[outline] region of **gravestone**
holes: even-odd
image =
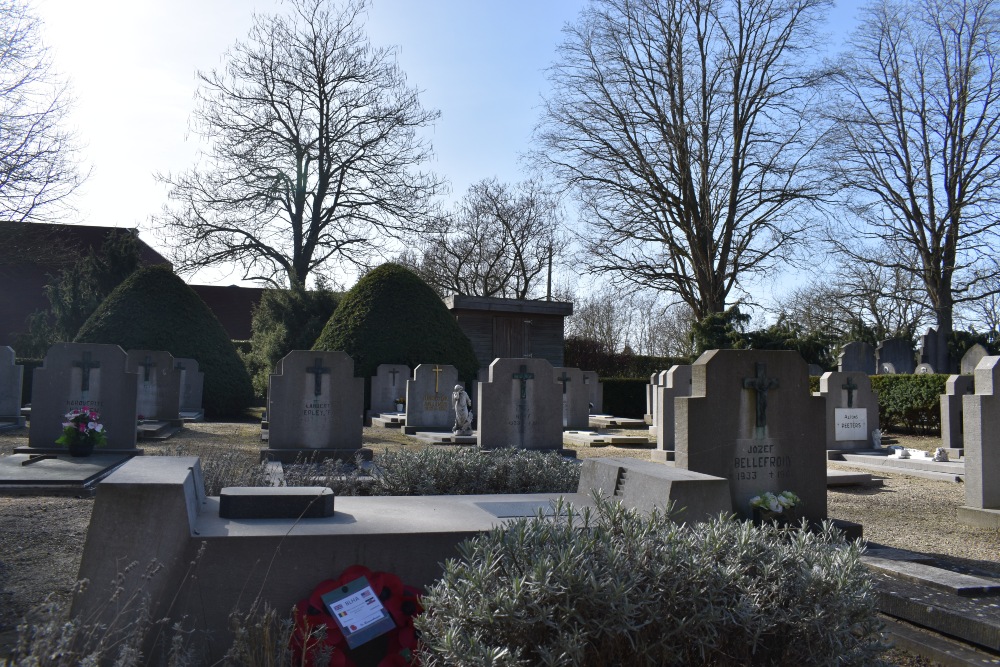
[[[651,456],[654,461],[664,462],[671,458],[666,454],[675,450],[675,398],[679,396],[690,396],[692,383],[691,365],[674,365],[667,372],[663,387],[658,387],[658,405],[659,411],[656,422],[656,449],[652,452]]]
[[[380,364],[376,370],[376,375],[371,377],[370,414],[397,412],[396,407],[397,399],[406,397],[406,381],[410,376],[410,368],[402,364]]]
[[[704,353],[692,366],[692,396],[675,398],[676,439],[675,466],[729,480],[733,511],[743,517],[751,517],[750,499],[764,492],[793,491],[802,501],[800,515],[812,521],[825,520],[827,512],[826,469],[826,444],[824,399],[810,394],[807,364],[796,351],[712,350]]]
[[[646,412],[644,416],[645,423],[649,425],[653,425],[655,420],[656,400],[656,388],[659,384],[660,373],[657,372],[650,375],[650,381],[646,388]]]
[[[940,396],[940,407],[942,446],[949,449],[962,449],[964,445],[964,434],[963,419],[964,415],[963,402],[963,396],[974,393],[974,377],[970,375],[950,375],[946,383],[946,392]]]
[[[929,363],[924,362],[917,365],[914,371],[914,374],[934,374],[935,372],[933,366]]]
[[[8,346],[0,346],[0,424],[7,426],[24,426],[24,419],[21,415],[21,397],[24,367],[15,363],[15,351]]]
[[[439,364],[420,364],[414,369],[413,378],[406,381],[406,424],[407,432],[414,432],[418,429],[450,431],[455,419],[454,411],[451,402],[452,389],[458,382],[458,371],[453,365]]]
[[[138,374],[137,389],[137,411],[141,419],[152,420],[178,420],[181,389],[181,371],[176,368],[175,360],[169,352],[139,349],[127,351],[127,371]]]
[[[819,396],[823,397],[825,404],[826,446],[827,450],[871,449],[870,436],[871,431],[880,428],[878,399],[871,387],[870,375],[860,372],[828,372],[821,376]]]
[[[885,340],[879,344],[876,353],[876,362],[879,374],[883,374],[883,366],[889,363],[897,374],[912,374],[916,366],[912,344],[909,339],[901,338]]]
[[[937,332],[933,327],[928,329],[927,333],[920,337],[918,357],[920,364],[925,363],[932,364],[936,363],[938,349]]]
[[[351,460],[359,453],[370,460],[371,450],[362,450],[364,379],[354,377],[354,361],[344,351],[316,351],[294,350],[280,360],[269,380],[268,405],[269,434],[268,449],[262,451],[262,456],[285,463],[293,462],[297,457],[336,458]]]
[[[861,372],[870,375],[876,375],[875,349],[868,343],[860,341],[854,341],[848,343],[843,346],[838,357],[838,371],[843,372]]]
[[[503,358],[494,360],[489,368],[488,381],[479,383],[477,390],[478,420],[477,440],[480,448],[489,450],[505,447],[515,447],[523,449],[558,450],[562,448],[562,396],[560,387],[555,381],[556,375],[549,361],[536,358]]]
[[[580,369],[560,367],[555,369],[555,379],[562,397],[562,426],[566,429],[580,430],[589,428],[589,393],[584,381],[583,373]]]
[[[583,385],[587,388],[589,408],[589,414],[602,414],[603,410],[603,385],[599,380],[598,372],[593,371],[583,371]]]
[[[886,362],[879,365],[878,374],[897,374],[895,366],[891,363]]]
[[[60,437],[65,414],[74,409],[88,407],[98,411],[108,439],[107,445],[96,453],[111,453],[117,450],[136,451],[137,392],[138,374],[127,371],[127,355],[119,346],[103,344],[57,343],[48,350],[42,366],[34,370],[32,389],[32,410],[29,438],[29,449],[66,451],[54,441]]]
[[[960,363],[960,374],[965,375],[973,375],[977,366],[981,359],[988,355],[988,351],[982,345],[977,343],[967,350],[963,356]]]
[[[179,370],[181,375],[179,409],[182,418],[189,419],[197,421],[204,416],[203,404],[204,372],[200,371],[198,361],[192,358],[175,358],[175,367]]]
[[[1000,527],[1000,486],[997,482],[1000,477],[1000,378],[1000,356],[986,356],[979,363],[974,373],[975,394],[963,396],[964,424],[966,506],[957,508],[959,519],[967,523],[995,528]]]

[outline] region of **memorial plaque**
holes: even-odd
[[[861,408],[834,408],[834,422],[835,440],[839,442],[846,441],[864,441],[868,439],[867,409]]]

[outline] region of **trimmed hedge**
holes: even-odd
[[[940,395],[945,392],[948,374],[929,374],[907,375],[877,375],[871,377],[872,388],[878,395],[880,414],[880,421],[882,428],[892,428],[928,432],[936,431],[940,434]]]
[[[208,416],[239,416],[250,403],[253,395],[249,376],[224,328],[212,312],[196,293],[166,266],[145,267],[134,273],[114,290],[83,325],[74,342],[117,344],[125,350],[136,349],[166,350],[174,356],[196,359],[204,376],[203,405]]]
[[[564,366],[595,372],[602,378],[624,378],[647,377],[652,374],[669,368],[674,365],[692,363],[686,358],[662,357],[607,352],[601,344],[587,339],[569,338],[564,342]]]
[[[640,419],[644,417],[646,405],[646,387],[649,383],[648,378],[600,378],[603,388],[603,413],[619,417]]]
[[[380,364],[406,364],[412,369],[422,363],[438,363],[455,365],[462,380],[473,380],[478,370],[478,363],[471,343],[439,296],[413,272],[397,264],[387,263],[369,272],[345,295],[313,346],[314,350],[343,350],[354,359],[356,377],[371,378]]]

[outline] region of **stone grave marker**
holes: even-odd
[[[547,360],[538,358],[498,358],[489,366],[488,381],[479,383],[477,404],[479,408],[477,437],[479,447],[486,450],[512,446],[523,449],[558,450],[562,448],[562,394],[553,368]]]
[[[398,398],[404,398],[406,394],[406,383],[410,375],[410,368],[402,364],[380,364],[376,370],[376,375],[371,377],[371,392],[370,413],[373,414],[397,412],[396,405]]]
[[[940,396],[940,407],[942,446],[948,449],[962,449],[964,445],[964,433],[963,420],[964,416],[963,397],[974,393],[974,375],[950,375],[946,383],[946,392]]]
[[[179,405],[179,412],[183,419],[200,420],[204,415],[203,404],[204,372],[200,371],[198,361],[192,358],[175,358],[175,366],[180,372],[181,377]]]
[[[833,450],[870,449],[870,432],[879,428],[879,409],[877,395],[872,391],[870,376],[861,372],[828,372],[821,376],[819,396],[825,398],[826,449]]]
[[[564,429],[572,429],[577,430],[589,428],[589,393],[584,383],[583,373],[580,369],[560,367],[555,369],[555,381],[559,386],[559,390],[562,397],[562,425]]]
[[[603,386],[599,379],[598,373],[594,371],[583,371],[583,384],[587,388],[589,408],[589,414],[602,414],[603,410]]]
[[[412,379],[407,379],[405,395],[406,399],[406,424],[407,432],[418,430],[435,430],[450,431],[455,420],[451,399],[452,389],[458,382],[458,370],[453,365],[441,364],[419,364],[414,370]]]
[[[981,359],[988,355],[988,351],[982,345],[977,343],[967,350],[963,356],[960,363],[960,374],[965,375],[973,375],[977,366]]]
[[[268,396],[269,446],[261,455],[285,463],[294,461],[296,457],[341,458],[350,461],[359,452],[370,460],[371,450],[362,450],[364,379],[354,377],[354,361],[344,351],[316,351],[294,350],[280,360],[270,378]]]
[[[897,374],[895,366],[891,363],[886,362],[879,365],[878,374]]]
[[[934,374],[935,372],[933,366],[929,363],[924,362],[917,365],[914,371],[914,374]]]
[[[659,411],[657,416],[655,432],[657,445],[651,456],[654,461],[664,462],[671,459],[667,452],[673,452],[675,448],[675,398],[679,396],[690,396],[692,383],[691,365],[673,365],[667,372],[663,387],[658,387],[659,394],[657,403]]]
[[[986,356],[981,359],[974,373],[975,394],[963,396],[964,420],[966,506],[957,508],[959,519],[963,522],[996,528],[1000,526],[1000,486],[997,482],[1000,477],[1000,448],[997,435],[1000,431],[1000,356]]]
[[[127,351],[127,370],[137,374],[137,411],[143,420],[178,420],[181,389],[181,372],[176,366],[174,358],[169,352],[139,349]]]
[[[644,416],[645,423],[651,425],[654,423],[655,415],[656,388],[659,383],[659,373],[654,373],[650,375],[650,381],[646,388],[646,412]]]
[[[843,372],[851,372],[856,371],[872,375],[876,374],[875,350],[869,343],[858,341],[852,341],[843,346],[838,357],[838,371]]]
[[[926,363],[932,364],[936,363],[938,348],[936,328],[931,327],[920,339],[918,355],[919,364]]]
[[[61,435],[65,414],[71,410],[88,406],[98,411],[107,434],[108,444],[96,453],[124,450],[136,451],[137,394],[138,374],[127,371],[127,355],[118,345],[102,344],[57,343],[48,350],[42,366],[34,370],[32,394],[32,411],[29,438],[29,449],[66,451],[54,443]]]
[[[824,399],[810,394],[807,365],[797,351],[711,350],[702,354],[692,367],[692,396],[675,398],[676,439],[675,466],[729,480],[733,511],[744,517],[752,516],[750,499],[764,492],[792,491],[803,501],[797,512],[811,521],[825,520],[827,514],[826,467],[826,445]]]
[[[21,414],[21,397],[24,366],[15,364],[15,352],[10,346],[0,346],[0,424],[7,426],[23,426],[25,422]]]
[[[913,374],[916,365],[911,340],[902,338],[896,338],[884,341],[878,345],[876,353],[876,363],[879,370],[879,374],[883,374],[885,365],[890,364],[894,373],[903,374]]]

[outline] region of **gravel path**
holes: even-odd
[[[16,626],[30,609],[51,597],[68,603],[78,570],[93,502],[90,498],[0,496],[0,657],[16,637]],[[829,516],[863,524],[868,541],[933,554],[965,568],[1000,577],[1000,530],[976,529],[956,522],[956,508],[964,503],[964,488],[961,484],[887,474],[884,488],[831,490],[828,494]],[[141,444],[151,454],[194,454],[220,446],[259,447],[258,428],[255,424],[211,424],[193,424],[165,444]],[[365,445],[377,450],[413,446],[398,430],[365,428]],[[579,456],[627,456],[649,458],[649,448],[580,448]],[[0,455],[9,454],[14,446],[26,444],[26,430],[0,433]],[[931,664],[901,652],[892,653],[893,664],[910,667]],[[933,439],[917,439],[912,442],[900,437],[900,445],[933,447]],[[832,464],[835,468],[852,469],[847,465]]]

